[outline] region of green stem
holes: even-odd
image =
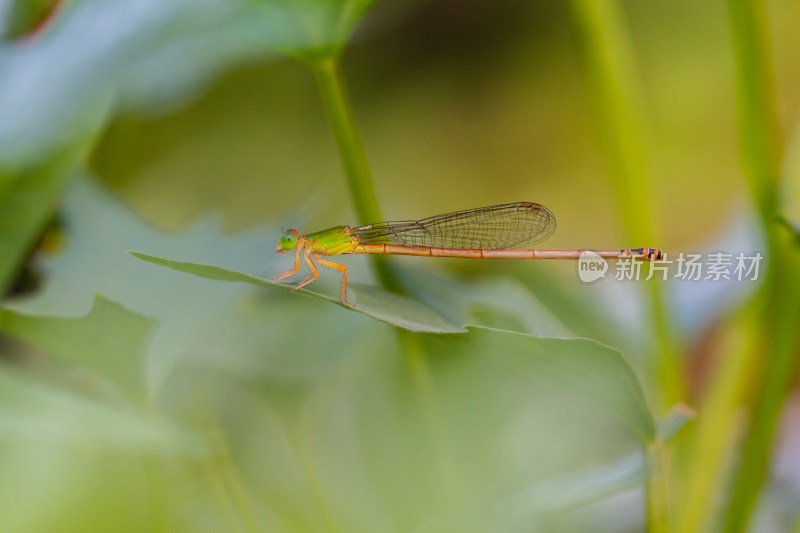
[[[604,149],[625,231],[625,238],[631,242],[631,246],[650,246],[654,235],[650,218],[652,207],[649,194],[647,154],[644,130],[641,121],[643,105],[632,50],[618,3],[614,0],[571,0],[572,10],[577,24],[597,110],[603,134]],[[651,389],[655,392],[658,409],[665,410],[684,398],[685,394],[678,358],[664,306],[661,285],[656,281],[647,284],[651,326],[656,342],[652,343],[655,366],[648,372],[655,384]],[[665,464],[666,448],[661,444],[646,451],[652,474],[646,485],[646,511],[648,531],[662,533],[668,531],[668,508]]]
[[[378,204],[364,149],[341,75],[338,55],[308,63],[314,72],[329,123],[333,133],[344,168],[351,194],[360,222],[365,224],[383,220]],[[452,487],[458,484],[453,482],[455,469],[451,463],[441,428],[434,388],[430,378],[430,371],[425,349],[418,335],[404,330],[398,330],[398,338],[406,358],[406,362],[413,380],[417,384],[421,408],[426,419],[426,423],[443,480],[451,482],[446,485]],[[404,290],[384,257],[372,255],[373,263],[377,277],[384,288],[402,294]]]
[[[629,39],[618,3],[613,0],[572,0],[572,9],[580,38],[601,128],[605,154],[625,233],[625,238],[631,242],[630,246],[653,246],[654,234],[650,217],[652,204],[649,192],[646,136],[641,121],[643,104]],[[671,330],[665,310],[661,285],[657,282],[647,283],[651,326],[656,342],[650,344],[655,351],[655,366],[649,374],[659,380],[655,389],[658,409],[665,410],[684,399],[685,394],[676,347],[672,339]]]
[[[764,8],[762,4],[753,0],[728,0],[736,65],[742,158],[748,184],[767,236],[767,273],[764,289],[767,304],[754,325],[758,330],[751,374],[763,376],[753,385],[755,390],[749,415],[749,425],[732,495],[727,507],[724,529],[728,533],[738,533],[746,530],[766,476],[778,421],[797,366],[797,324],[800,319],[800,281],[796,278],[800,267],[800,254],[789,235],[776,222],[781,150],[779,130],[773,97],[772,78],[770,73]]]
[[[733,533],[746,531],[754,507],[768,471],[775,433],[787,394],[791,389],[797,365],[796,352],[798,338],[796,328],[800,318],[798,303],[800,299],[800,284],[790,281],[800,270],[800,262],[794,257],[792,269],[783,269],[779,276],[787,282],[779,295],[777,291],[773,299],[775,306],[771,308],[761,345],[758,349],[759,353],[771,355],[764,373],[764,380],[756,395],[750,414],[750,425],[731,500],[728,505],[724,532]]]
[[[753,360],[758,354],[753,324],[755,316],[761,316],[761,310],[750,304],[728,324],[728,336],[721,342],[720,351],[725,354],[725,361],[719,367],[709,386],[699,410],[702,414],[687,448],[690,452],[685,466],[686,478],[680,497],[681,501],[677,531],[681,533],[693,533],[707,530],[719,494],[722,489],[721,485],[726,476],[731,450],[734,445],[730,436],[737,434],[741,422],[739,414],[741,404],[754,377],[751,372],[759,367]]]
[[[739,117],[739,132],[743,167],[751,194],[765,227],[768,231],[773,227],[780,174],[779,165],[781,150],[779,130],[773,97],[774,93],[766,35],[766,16],[761,2],[754,0],[728,0],[734,49]]]
[[[648,465],[645,495],[646,501],[646,514],[647,532],[652,533],[668,533],[669,518],[667,514],[667,504],[668,500],[666,479],[667,471],[666,467],[667,455],[667,447],[658,439],[645,448],[645,457]]]
[[[343,166],[354,206],[360,223],[367,224],[384,220],[378,205],[377,199],[363,144],[358,130],[340,70],[338,56],[309,63],[316,77],[319,91],[327,117],[335,139]],[[402,287],[385,258],[377,255],[371,256],[376,274],[383,287],[394,292],[402,293]]]

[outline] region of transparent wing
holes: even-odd
[[[352,231],[364,243],[379,243],[446,248],[489,249],[523,248],[544,240],[553,234],[557,225],[553,213],[541,204],[529,202],[518,202],[449,213],[414,221],[389,221],[356,228]]]

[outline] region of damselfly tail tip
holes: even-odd
[[[648,260],[655,260],[660,261],[665,258],[665,254],[662,250],[655,248],[639,248],[629,250],[633,254],[642,256]]]

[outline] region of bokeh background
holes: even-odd
[[[312,72],[319,57],[334,58],[341,68],[385,219],[404,219],[521,200],[540,202],[556,213],[559,231],[546,244],[554,248],[658,247],[671,252],[761,252],[771,261],[800,218],[800,136],[796,135],[800,99],[800,4],[791,1],[723,2],[380,0],[376,2],[111,0],[0,1],[0,152],[3,309],[0,315],[0,531],[495,532],[800,531],[800,412],[792,385],[796,375],[796,294],[789,283],[799,272],[766,267],[761,282],[615,282],[581,283],[574,263],[397,258],[390,265],[411,299],[422,302],[456,325],[471,324],[526,334],[536,349],[551,354],[546,338],[585,338],[616,350],[631,369],[553,367],[574,376],[564,380],[505,361],[512,342],[484,330],[452,335],[410,333],[314,298],[192,276],[142,262],[125,251],[219,266],[266,278],[291,268],[291,258],[273,253],[283,226],[306,232],[360,222]],[[763,215],[748,179],[747,101],[774,123],[779,205],[786,227]],[[616,386],[634,379],[656,421],[682,401],[699,414],[669,445],[643,442],[614,408],[630,398]],[[766,67],[761,81],[746,69],[749,45],[737,32],[736,14],[752,8],[763,39],[752,48]],[[619,152],[636,159],[634,209],[620,201]],[[355,281],[379,286],[368,257],[343,258]],[[594,56],[616,59],[606,72],[622,106],[610,108]],[[337,297],[339,277],[328,270],[313,289]],[[747,97],[747,79],[767,86],[767,104]],[[615,119],[632,126],[616,149]],[[785,365],[771,383],[769,367],[778,352]],[[750,451],[748,435],[764,436],[765,447]],[[752,424],[756,415],[775,420],[765,428]],[[668,505],[652,504],[660,486]],[[597,10],[600,30],[586,29]],[[760,400],[778,394],[765,412]],[[744,515],[729,512],[736,501]]]

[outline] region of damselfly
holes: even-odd
[[[301,256],[312,272],[294,289],[298,289],[318,279],[319,275],[316,265],[322,265],[341,272],[343,276],[340,296],[342,303],[352,305],[347,298],[347,268],[343,265],[322,258],[340,254],[393,254],[438,257],[540,259],[578,259],[585,249],[536,249],[531,246],[550,237],[557,227],[553,213],[543,205],[531,202],[517,202],[456,212],[415,220],[382,222],[358,227],[338,226],[301,236],[295,228],[283,231],[275,251],[285,254],[295,249],[295,268],[275,276],[272,281],[278,281],[297,274],[301,268]],[[629,257],[639,259],[661,260],[664,252],[653,248],[590,250],[603,258]]]

